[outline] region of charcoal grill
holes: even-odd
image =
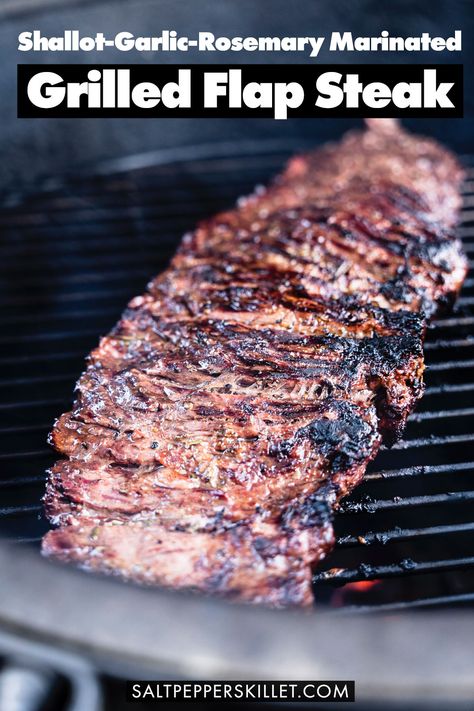
[[[426,339],[426,395],[409,422],[405,438],[391,450],[382,450],[360,486],[343,504],[335,522],[339,545],[313,576],[318,609],[313,616],[229,606],[219,601],[143,589],[63,567],[39,558],[39,540],[48,527],[40,509],[46,470],[56,458],[45,442],[54,418],[71,405],[73,388],[88,352],[117,319],[128,299],[143,290],[148,279],[165,267],[183,233],[209,214],[231,206],[238,196],[269,180],[292,152],[309,147],[300,142],[287,140],[216,144],[146,154],[96,166],[80,175],[47,182],[34,192],[3,195],[0,210],[1,331],[0,340],[0,538],[0,623],[16,635],[85,650],[101,667],[116,674],[148,671],[196,676],[252,675],[362,679],[364,699],[396,698],[405,683],[404,699],[421,700],[463,701],[474,696],[472,637],[474,625],[474,278],[469,274],[455,311],[435,322]],[[469,257],[474,253],[474,157],[464,156],[467,172],[461,233]],[[412,661],[414,650],[426,649],[429,659]],[[180,641],[177,629],[187,636],[185,648]]]

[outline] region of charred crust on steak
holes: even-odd
[[[54,528],[43,539],[44,554],[144,584],[218,594],[230,599],[281,607],[312,604],[311,570],[334,546],[333,515],[339,501],[359,483],[383,441],[390,446],[401,436],[408,416],[423,391],[423,338],[429,319],[452,304],[466,274],[466,260],[454,230],[460,203],[462,171],[453,157],[433,141],[411,135],[392,125],[389,131],[378,130],[372,121],[370,130],[350,133],[340,142],[292,159],[272,185],[240,200],[237,207],[205,221],[184,238],[169,268],[150,283],[147,292],[131,301],[117,325],[99,343],[77,385],[74,407],[57,420],[49,441],[62,456],[49,473],[44,508]]]

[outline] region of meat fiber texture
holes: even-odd
[[[466,261],[454,230],[460,204],[461,167],[450,153],[431,140],[408,134],[392,121],[381,120],[311,153],[293,158],[271,186],[239,200],[236,208],[211,218],[185,237],[169,268],[150,283],[145,294],[131,301],[119,322],[90,355],[87,369],[78,382],[74,407],[56,421],[50,441],[63,458],[51,469],[45,499],[46,512],[54,528],[43,539],[44,554],[137,582],[216,594],[235,600],[280,607],[312,604],[312,569],[334,546],[333,515],[339,500],[360,482],[383,441],[389,445],[401,436],[408,415],[423,391],[423,337],[427,320],[455,299],[466,272]]]

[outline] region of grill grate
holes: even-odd
[[[92,178],[72,180],[31,195],[8,195],[0,208],[0,295],[4,307],[0,316],[0,488],[1,494],[0,533],[13,541],[37,545],[47,525],[40,511],[46,470],[56,458],[45,443],[53,419],[70,405],[74,383],[83,367],[85,355],[118,318],[127,300],[144,289],[145,280],[164,268],[184,231],[192,228],[198,219],[230,206],[238,195],[248,193],[256,184],[267,181],[298,146],[259,142],[257,146],[248,143],[197,158],[127,171],[102,172]],[[454,313],[433,323],[426,341],[426,396],[409,422],[405,438],[391,450],[383,450],[371,466],[362,486],[343,504],[335,522],[339,545],[314,577],[317,598],[339,608],[362,611],[465,605],[474,603],[474,558],[472,552],[474,479],[474,279],[470,274]],[[461,232],[468,254],[474,256],[474,167],[469,167]],[[466,165],[474,166],[474,158],[466,157]]]

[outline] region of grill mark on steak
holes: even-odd
[[[239,201],[238,207],[204,222],[184,239],[169,269],[150,283],[147,293],[132,300],[115,328],[91,354],[87,370],[79,381],[73,410],[58,418],[50,439],[63,458],[50,471],[45,500],[46,513],[55,528],[44,537],[43,552],[80,565],[140,582],[218,594],[233,599],[277,606],[311,604],[311,570],[333,546],[332,516],[339,499],[355,487],[384,440],[389,445],[401,435],[409,412],[423,392],[423,336],[427,319],[455,298],[466,272],[466,261],[453,231],[460,203],[461,169],[450,154],[430,140],[412,136],[383,120],[368,130],[349,134],[341,142],[292,159],[283,174],[267,189]]]

